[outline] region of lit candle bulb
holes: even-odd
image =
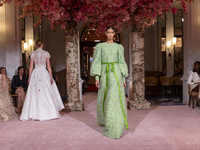
[[[171,41],[167,41],[167,47],[169,48],[171,45]]]
[[[174,36],[172,44],[175,45],[177,40],[176,36],[175,38]]]

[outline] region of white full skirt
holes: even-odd
[[[57,118],[61,118],[60,117],[59,111],[63,109],[64,107],[62,100],[56,85],[55,82],[51,85],[49,72],[43,66],[42,68],[38,67],[33,70],[27,92],[20,120],[30,120],[30,119],[34,120],[38,120],[40,121],[53,119]]]

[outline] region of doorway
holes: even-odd
[[[95,85],[95,77],[91,76],[90,75],[90,70],[92,63],[93,59],[93,55],[95,47],[95,45],[99,43],[104,42],[108,39],[107,38],[105,34],[98,36],[95,34],[96,30],[97,29],[89,29],[86,27],[81,34],[80,39],[80,64],[81,78],[84,80],[82,88],[83,93],[81,94],[83,94],[86,92],[97,92],[98,90]],[[115,42],[117,43],[121,43],[120,36],[119,34],[116,34],[114,38]]]

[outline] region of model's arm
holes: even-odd
[[[90,74],[91,76],[95,76],[95,81],[96,79],[95,84],[98,89],[100,87],[99,82],[99,78],[101,75],[101,69],[102,63],[101,58],[102,60],[101,55],[101,46],[102,45],[98,44],[95,46],[95,50],[93,56],[93,60],[92,65],[90,70]]]
[[[191,71],[189,75],[188,82],[187,80],[188,85],[194,85],[193,81],[192,83],[193,79],[193,72]]]
[[[118,55],[119,59],[118,57],[119,61],[119,67],[122,74],[123,80],[124,84],[125,82],[125,77],[128,77],[129,73],[128,75],[128,68],[124,58],[124,48],[121,44],[120,46],[119,51],[119,57]]]
[[[51,84],[53,84],[52,72],[49,58],[46,58],[47,66],[47,68],[49,72],[51,80]]]
[[[32,57],[30,61],[29,71],[29,75],[28,84],[30,81],[33,68],[33,63],[34,59]]]

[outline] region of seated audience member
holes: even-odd
[[[8,89],[8,83],[6,82],[6,78],[5,74],[0,74],[0,122],[5,121],[11,120],[16,118],[17,116],[16,111],[15,113],[15,108],[13,106],[11,97],[7,89]]]
[[[200,97],[199,87],[200,81],[200,76],[199,78],[200,72],[200,62],[198,61],[197,60],[194,64],[194,68],[193,71],[190,71],[189,78],[188,77],[188,82],[187,82],[190,87],[190,90],[194,92],[199,92],[198,97],[199,99]]]
[[[188,82],[187,82],[190,87],[191,91],[198,92],[199,92],[200,76],[199,78],[200,72],[200,62],[198,61],[197,60],[194,64],[194,68],[193,71],[190,71],[189,78],[188,77]]]
[[[25,93],[27,89],[28,85],[28,79],[24,74],[24,70],[22,66],[21,66],[19,67],[18,68],[18,75],[16,75],[13,77],[12,84],[12,93],[18,95],[18,106],[17,111],[19,115],[21,112],[21,108],[24,102],[25,98]]]

